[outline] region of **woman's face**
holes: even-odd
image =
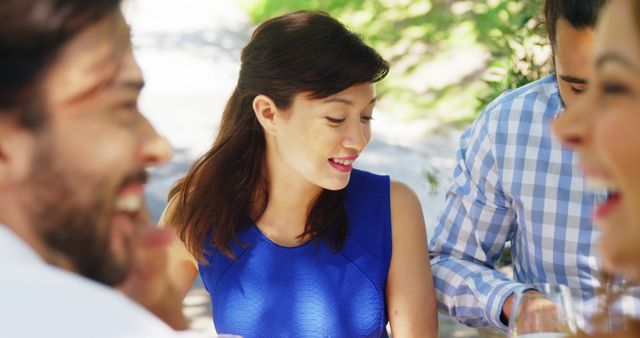
[[[274,147],[269,159],[269,166],[272,174],[279,173],[277,179],[287,180],[288,186],[294,187],[297,180],[330,190],[339,190],[347,185],[354,162],[367,145],[371,137],[370,121],[376,99],[374,85],[369,82],[355,85],[343,91],[322,99],[311,99],[304,93],[296,95],[290,108],[285,112],[279,113],[281,117],[276,124]]]
[[[612,2],[604,12],[596,32],[596,39],[591,69],[593,83],[584,96],[554,122],[554,128],[560,138],[579,153],[581,164],[591,184],[599,188],[605,187],[610,193],[610,197],[595,209],[594,220],[601,228],[600,252],[607,268],[631,278],[640,278],[640,171],[640,36],[633,15],[632,0],[617,0]]]

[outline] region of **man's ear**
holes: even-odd
[[[32,158],[34,153],[36,140],[34,131],[22,127],[16,122],[9,118],[0,117],[0,188],[15,184],[21,182],[29,173]]]
[[[253,109],[259,122],[267,134],[275,135],[276,131],[277,108],[273,100],[268,97],[264,95],[257,95],[253,101]]]

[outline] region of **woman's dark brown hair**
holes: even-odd
[[[287,110],[296,94],[305,93],[318,100],[340,92],[356,84],[379,81],[387,75],[389,67],[387,62],[356,35],[325,13],[302,11],[267,20],[256,29],[241,55],[241,67],[237,85],[224,110],[219,133],[210,150],[194,163],[187,175],[176,183],[169,194],[170,208],[167,223],[175,226],[179,236],[193,256],[204,262],[204,251],[207,240],[217,250],[233,258],[231,242],[265,211],[269,198],[265,162],[265,136],[252,108],[254,98],[261,94],[270,97],[279,109]],[[346,238],[348,223],[343,204],[343,191],[323,190],[309,209],[304,233],[300,235],[327,241],[333,249],[340,250]]]

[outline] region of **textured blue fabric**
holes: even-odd
[[[199,266],[202,279],[211,296],[214,322],[217,332],[239,334],[245,338],[260,337],[386,337],[387,320],[384,291],[391,258],[390,182],[388,177],[354,170],[345,192],[345,206],[349,221],[349,235],[342,250],[334,253],[323,240],[312,241],[298,247],[282,247],[272,242],[253,225],[239,235],[239,240],[247,246],[234,245],[233,249],[237,257],[235,263],[211,247],[206,248],[209,253],[206,257],[210,264]]]

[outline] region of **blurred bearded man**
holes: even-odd
[[[166,232],[150,230],[144,210],[143,193],[146,177],[145,168],[166,162],[172,153],[169,144],[159,136],[137,108],[138,97],[144,84],[141,71],[133,56],[128,29],[116,0],[3,0],[0,7],[0,267],[0,337],[175,337],[179,334],[158,318],[111,287],[125,285],[130,290],[156,290],[130,285],[141,258],[140,246],[150,242],[168,242],[170,237]],[[162,309],[161,315],[182,319],[179,302],[171,309]],[[146,305],[143,296],[133,295],[135,299]],[[156,253],[163,253],[161,244]]]

